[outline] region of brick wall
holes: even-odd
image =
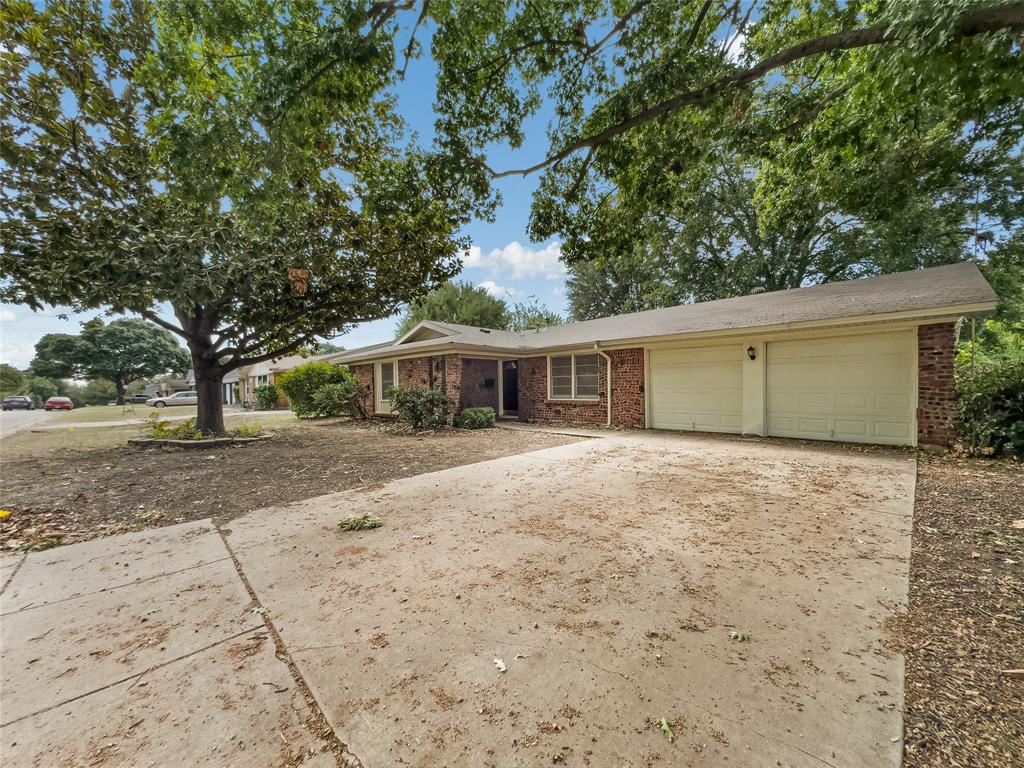
[[[953,323],[941,323],[918,327],[918,406],[917,410],[918,444],[949,446],[953,440],[953,432],[950,426],[954,413],[952,406],[955,399],[954,363],[955,351],[955,327]]]
[[[459,409],[478,407],[492,407],[497,414],[498,408],[498,362],[494,360],[489,360],[470,358],[462,358],[461,391],[459,398]],[[490,387],[486,386],[489,381]]]
[[[606,379],[607,363],[602,357],[599,372],[599,399],[591,401],[548,400],[547,357],[519,359],[519,419],[526,421],[545,420],[603,424],[607,422]],[[645,427],[644,388],[644,354],[641,348],[609,351],[612,362],[612,424],[618,426]]]

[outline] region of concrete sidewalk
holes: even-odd
[[[260,613],[252,612],[253,603],[221,538],[209,520],[104,539],[0,561],[0,632],[2,649],[0,734],[4,765],[202,766],[334,766],[328,743],[309,730],[316,722],[286,664],[275,656],[275,645]]]

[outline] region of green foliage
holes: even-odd
[[[261,436],[265,433],[263,427],[257,423],[245,423],[237,426],[231,430],[230,434],[235,437],[251,438]]]
[[[200,440],[208,436],[196,427],[195,417],[178,421],[172,421],[168,419],[162,419],[158,413],[152,413],[142,429],[151,437],[155,439]],[[215,436],[211,434],[209,438]]]
[[[385,317],[456,273],[464,243],[457,233],[471,218],[494,210],[485,168],[457,129],[428,148],[411,140],[396,109],[397,61],[405,35],[394,3],[356,3],[151,0],[115,4],[46,0],[0,4],[0,79],[5,85],[0,107],[0,218],[4,223],[0,253],[0,299],[30,306],[66,305],[77,311],[108,308],[158,321],[187,341],[196,371],[203,429],[223,431],[220,404],[206,402],[226,372],[287,354],[366,320]]]
[[[380,518],[367,514],[343,518],[338,524],[338,529],[344,532],[374,529],[382,526],[382,521]]]
[[[613,3],[518,2],[489,9],[457,0],[431,11],[438,28],[432,47],[440,77],[441,130],[460,130],[483,146],[500,140],[519,147],[541,110],[554,110],[548,126],[548,156],[529,170],[544,172],[533,201],[530,234],[536,240],[557,236],[571,270],[570,301],[576,319],[692,301],[901,270],[996,254],[1019,235],[1024,217],[1024,90],[1021,86],[1020,5],[969,1],[814,3],[772,0],[737,3],[690,3],[671,0]]]
[[[104,405],[117,397],[116,387],[111,381],[104,379],[94,379],[82,385],[74,383],[63,382],[59,389],[58,394],[70,397],[76,407],[87,405]]]
[[[58,395],[60,387],[57,381],[41,376],[29,375],[26,379],[19,391],[19,394],[27,395],[31,397],[37,406],[42,406],[45,401],[51,397]]]
[[[316,393],[327,385],[334,384],[343,384],[356,381],[355,376],[345,366],[313,361],[296,367],[277,376],[276,381],[277,385],[289,399],[291,408],[299,417],[330,415],[321,411],[315,400]]]
[[[263,410],[271,410],[275,408],[278,396],[276,385],[269,384],[263,384],[255,388],[254,393],[258,407]]]
[[[496,420],[496,415],[494,409],[490,407],[476,407],[463,409],[457,417],[457,427],[464,429],[476,429],[489,428],[495,426]]]
[[[400,420],[410,425],[414,430],[443,428],[449,425],[450,416],[454,406],[452,399],[445,392],[436,389],[395,386],[388,390],[392,411],[397,414]]]
[[[503,329],[508,328],[509,318],[508,310],[504,301],[491,295],[483,288],[460,282],[448,282],[408,305],[401,318],[397,331],[398,336],[404,335],[422,321],[429,320],[486,328]]]
[[[183,374],[189,365],[189,355],[169,332],[147,321],[134,319],[122,319],[106,324],[97,319],[84,324],[80,335],[46,334],[36,343],[36,355],[30,367],[36,374],[53,378],[102,378],[114,383],[114,394],[123,393],[128,382],[164,374]]]
[[[958,396],[955,406],[957,413],[955,424],[962,447],[973,455],[997,455],[1005,449],[1024,455],[1024,335],[1020,326],[1013,326],[990,319],[969,340],[962,342],[957,352],[956,369]]]
[[[2,363],[0,366],[0,400],[8,395],[16,393],[24,386],[26,379],[25,374],[8,364]]]
[[[360,384],[354,376],[350,376],[344,381],[324,384],[315,391],[313,397],[313,402],[319,416],[339,416],[348,415],[354,418],[366,418],[364,399],[367,395],[367,388]]]
[[[526,301],[514,303],[509,313],[509,321],[506,330],[519,331],[558,325],[564,321],[560,315],[541,305],[535,297],[529,297]]]

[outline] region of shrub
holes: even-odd
[[[158,439],[200,440],[206,437],[201,430],[197,430],[195,418],[187,419],[176,423],[166,419],[160,419],[159,415],[155,413],[150,415],[145,428],[149,430],[151,437]]]
[[[493,427],[496,421],[496,415],[494,409],[490,407],[477,407],[464,409],[458,416],[457,425],[463,429],[479,429]]]
[[[245,423],[237,426],[231,430],[231,435],[235,437],[242,437],[249,438],[262,436],[264,433],[263,427],[257,423]]]
[[[407,423],[414,429],[439,428],[447,426],[453,406],[453,400],[442,390],[414,388],[397,386],[389,388],[388,393],[393,411],[397,413],[399,419]]]
[[[955,426],[963,448],[972,455],[997,455],[1003,451],[1008,450],[1024,455],[1024,363],[1017,362],[976,369],[972,374],[958,376],[958,396],[955,406],[958,416]]]
[[[277,390],[274,384],[267,383],[256,387],[254,393],[258,407],[262,410],[270,410],[275,409],[278,395]]]
[[[343,384],[348,381],[355,381],[355,377],[344,365],[335,365],[324,362],[309,362],[281,374],[277,378],[277,385],[289,399],[291,408],[298,416],[318,416],[322,415],[314,400],[315,393],[328,384]]]
[[[353,376],[344,382],[327,384],[323,386],[314,393],[313,401],[318,414],[326,416],[336,416],[349,415],[355,418],[367,418],[365,407],[366,388],[362,385]]]
[[[955,406],[958,417],[955,424],[962,448],[972,455],[995,455],[1008,450],[1024,455],[1024,333],[1019,325],[988,320],[977,329],[972,325],[971,340],[962,342],[959,347],[955,366],[958,396]]]

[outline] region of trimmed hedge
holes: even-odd
[[[457,426],[463,429],[480,429],[494,427],[496,422],[496,415],[494,409],[490,407],[476,407],[465,409],[458,415]]]
[[[344,384],[357,381],[355,377],[345,365],[335,365],[325,362],[309,362],[296,367],[277,376],[277,385],[289,399],[291,408],[298,416],[318,416],[331,415],[323,412],[317,404],[315,398],[318,391],[329,384]]]

